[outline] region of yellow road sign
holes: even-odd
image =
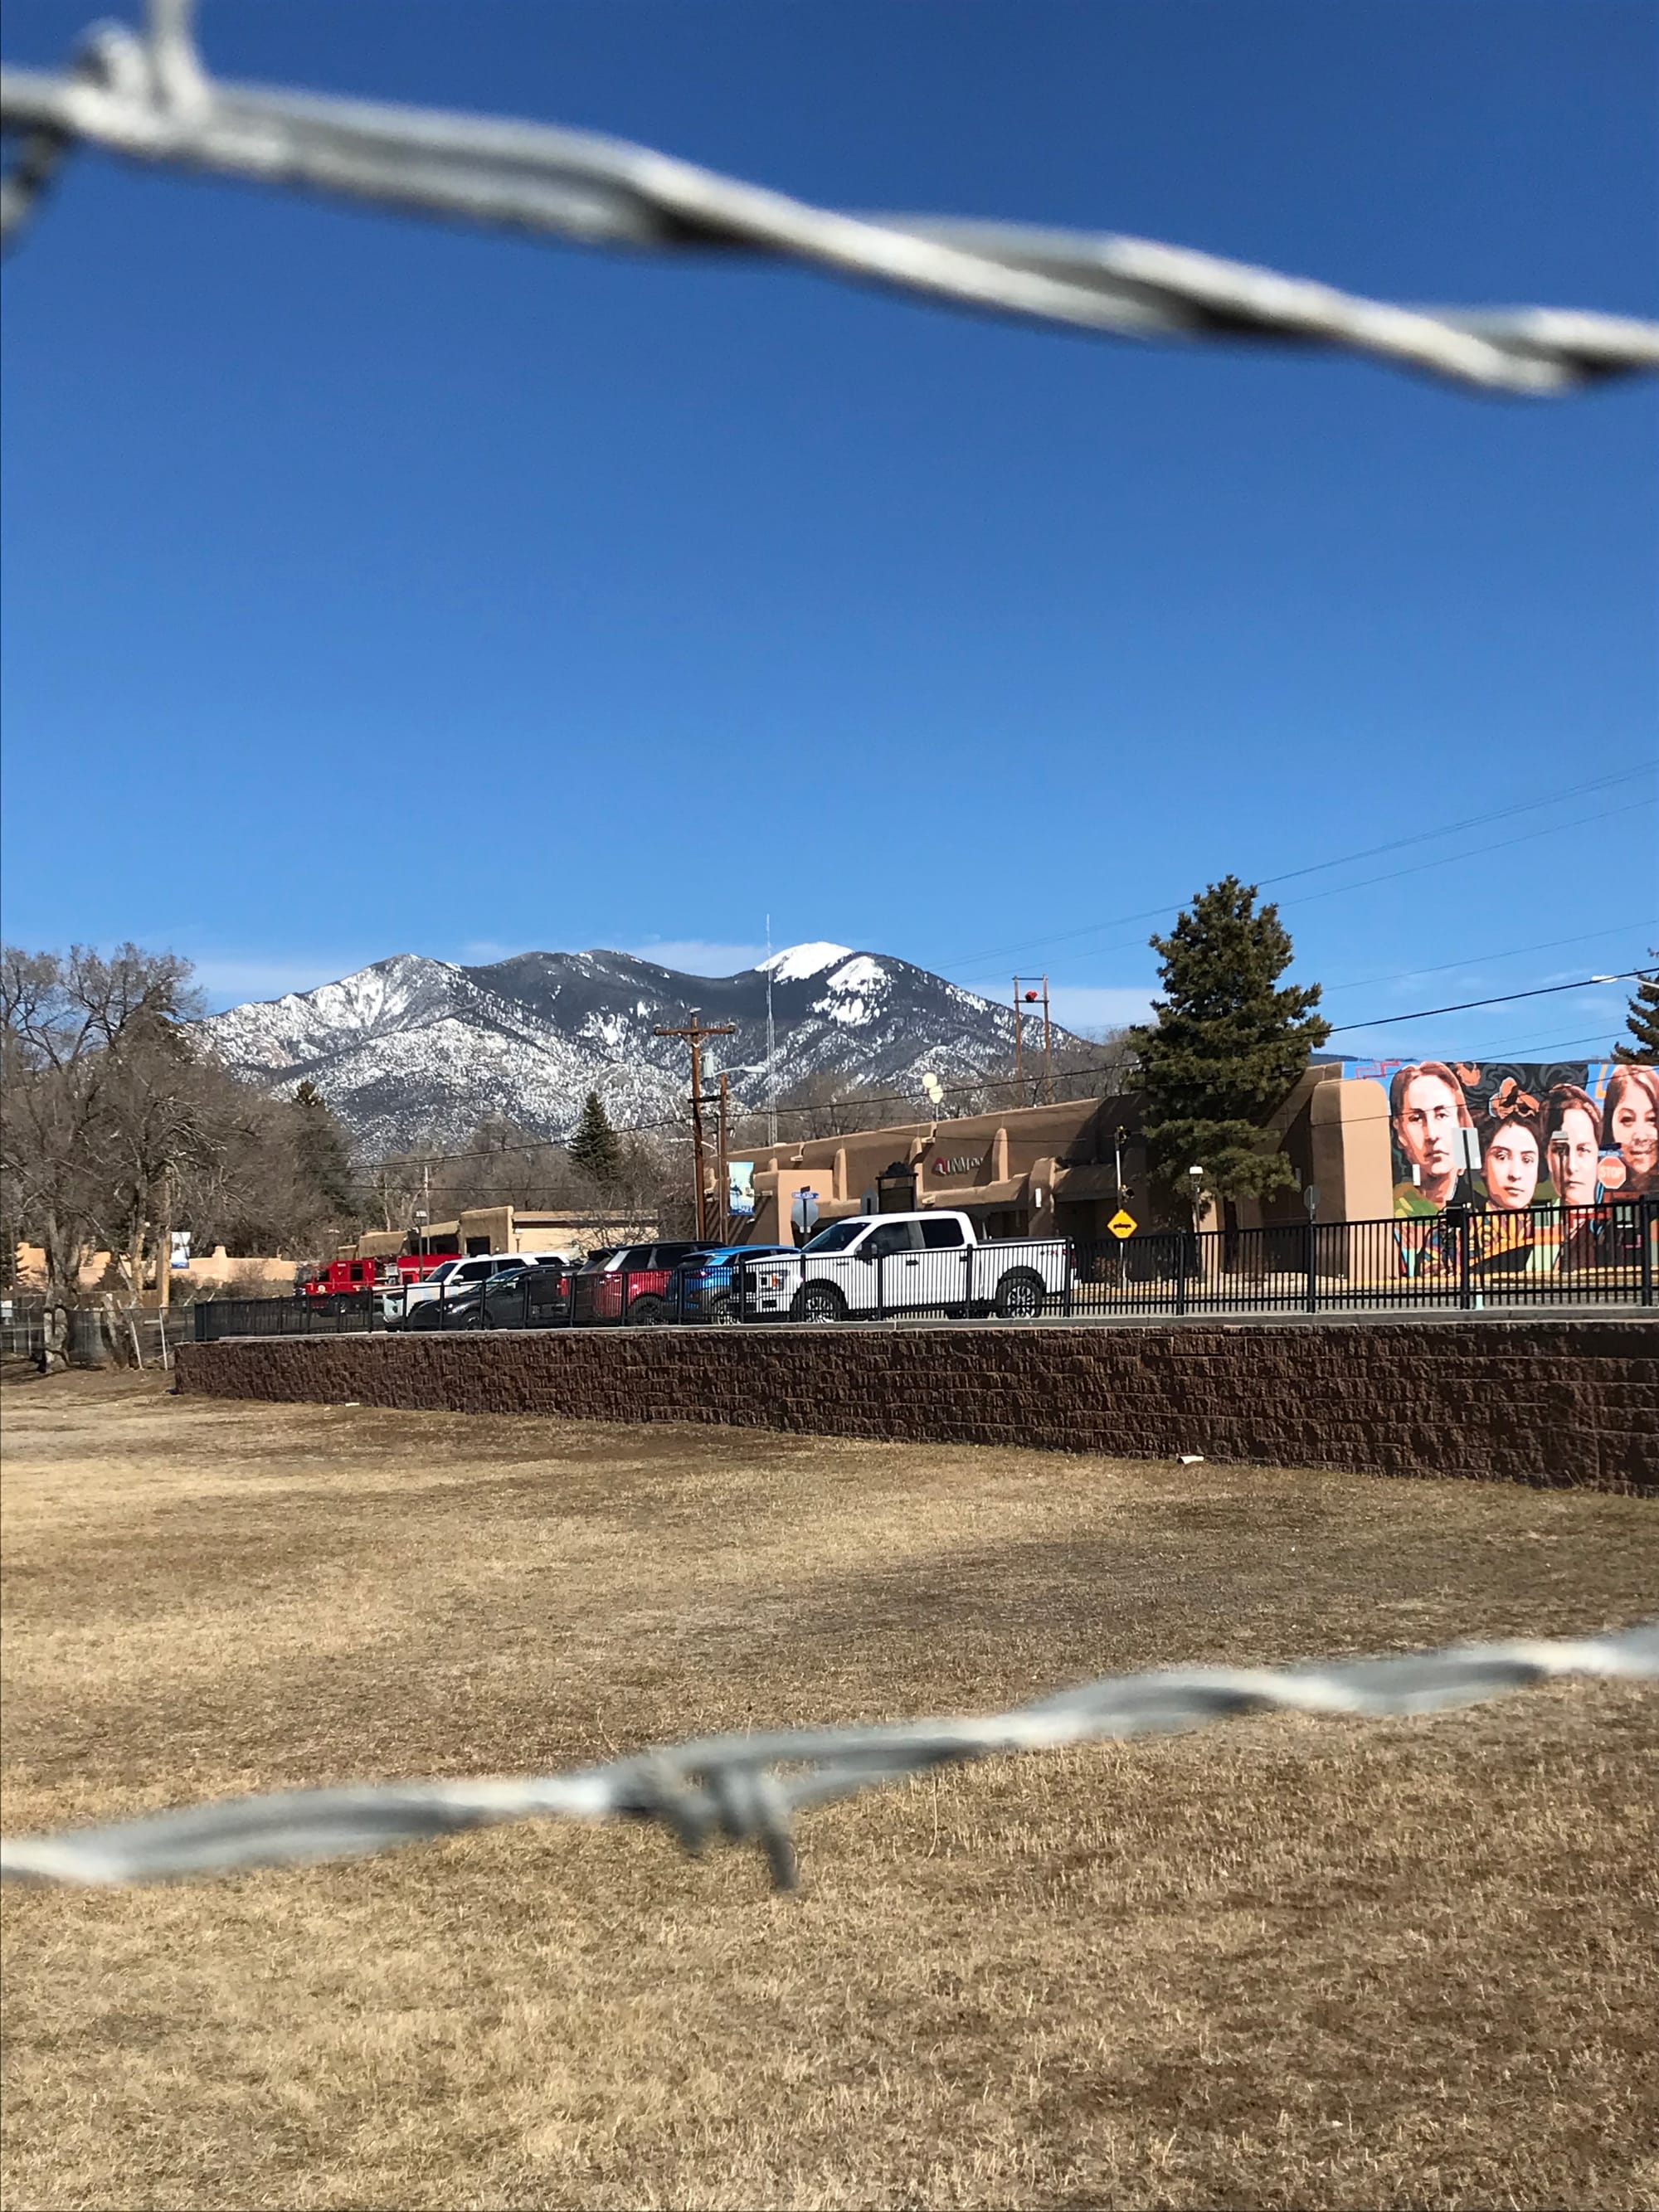
[[[1107,1224],[1109,1232],[1121,1240],[1127,1238],[1134,1233],[1138,1226],[1137,1221],[1125,1210],[1120,1209]]]

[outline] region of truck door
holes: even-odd
[[[906,1218],[882,1224],[860,1245],[854,1264],[862,1280],[848,1284],[849,1301],[867,1310],[876,1307],[878,1290],[882,1309],[888,1312],[912,1310],[925,1304],[918,1224]]]
[[[961,1222],[952,1217],[938,1218],[918,1223],[922,1249],[918,1281],[921,1303],[933,1308],[965,1306],[969,1297],[964,1276],[965,1241]]]

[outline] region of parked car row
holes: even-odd
[[[485,1255],[449,1259],[422,1279],[386,1287],[376,1298],[386,1327],[410,1330],[793,1321],[821,1323],[908,1312],[1032,1318],[1055,1308],[1071,1286],[1071,1254],[1065,1238],[979,1242],[970,1216],[943,1208],[921,1213],[854,1217],[827,1227],[803,1249],[665,1241],[597,1249],[578,1263],[554,1254]]]
[[[778,1255],[787,1248],[714,1246],[687,1240],[658,1241],[651,1243],[599,1249],[578,1262],[554,1254],[476,1255],[447,1261],[423,1279],[379,1291],[375,1302],[387,1328],[416,1331],[471,1328],[526,1328],[617,1324],[643,1326],[694,1320],[719,1325],[741,1319],[738,1261]]]

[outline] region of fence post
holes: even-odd
[[[1070,1319],[1073,1316],[1074,1305],[1073,1290],[1075,1275],[1074,1248],[1069,1237],[1062,1245],[1062,1255],[1065,1272],[1065,1287],[1063,1306],[1064,1317]]]
[[[886,1311],[884,1294],[884,1276],[885,1254],[878,1254],[875,1259],[876,1276],[876,1316],[878,1321],[886,1319]],[[805,1272],[803,1262],[802,1274],[804,1286],[805,1281]]]
[[[1640,1301],[1645,1308],[1654,1304],[1653,1235],[1656,1224],[1659,1224],[1659,1202],[1645,1197],[1638,1201],[1638,1224],[1640,1243]]]
[[[1305,1310],[1310,1315],[1318,1311],[1318,1281],[1316,1224],[1310,1218],[1304,1223]]]
[[[1471,1261],[1469,1232],[1472,1216],[1468,1208],[1458,1211],[1455,1224],[1458,1258],[1459,1304],[1461,1309],[1467,1311],[1472,1309]]]
[[[1177,1316],[1185,1316],[1188,1310],[1188,1231],[1177,1231],[1177,1274],[1176,1310]]]

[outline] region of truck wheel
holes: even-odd
[[[806,1285],[796,1296],[790,1308],[791,1319],[811,1324],[828,1324],[838,1322],[846,1317],[846,1304],[839,1291],[830,1284],[814,1283]]]
[[[659,1326],[667,1320],[667,1307],[663,1298],[653,1294],[642,1294],[633,1300],[628,1308],[626,1320],[629,1326]]]
[[[740,1317],[736,1299],[732,1293],[721,1293],[710,1300],[705,1309],[704,1318],[712,1324],[732,1326],[738,1325]]]
[[[999,1317],[1023,1319],[1041,1315],[1046,1297],[1044,1285],[1039,1277],[1029,1270],[1018,1270],[1003,1278],[997,1288],[994,1310]]]

